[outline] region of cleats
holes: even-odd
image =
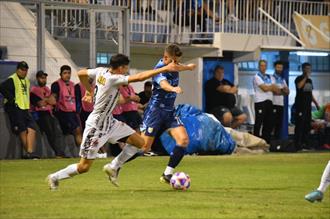
[[[120,169],[119,167],[117,170],[113,169],[108,165],[106,165],[103,167],[103,171],[108,175],[109,179],[109,180],[114,186],[119,187],[118,178],[119,173]]]
[[[170,184],[170,181],[172,177],[172,174],[165,175],[164,172],[160,178],[160,182]]]
[[[51,175],[51,174],[47,176],[46,181],[48,183],[49,189],[53,191],[57,190],[59,185],[59,181],[53,177]]]
[[[305,196],[305,199],[310,202],[313,203],[316,201],[321,202],[323,198],[323,193],[320,191],[316,190],[314,191],[313,191]]]

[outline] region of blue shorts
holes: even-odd
[[[78,116],[78,114],[74,112],[65,112],[59,111],[55,113],[55,115],[58,120],[60,124],[60,126],[64,135],[74,134],[74,132],[79,126],[80,128],[80,122]]]
[[[175,128],[181,126],[183,126],[183,124],[179,118],[175,116],[175,110],[170,111],[166,111],[162,109],[155,107],[151,107],[153,108],[147,108],[144,114],[143,125],[143,127],[141,131],[145,133],[146,137],[147,136],[155,137],[159,131],[164,131],[171,128]]]

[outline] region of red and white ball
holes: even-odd
[[[176,172],[172,177],[170,181],[170,184],[173,189],[180,190],[187,190],[190,186],[191,180],[188,174],[187,174],[183,172]]]

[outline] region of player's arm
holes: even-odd
[[[86,89],[86,93],[88,92],[90,95],[92,92],[92,87],[90,83],[89,84],[89,79],[88,70],[86,69],[81,69],[83,70],[79,70],[78,73],[77,72],[80,81],[84,86]]]
[[[93,100],[93,89],[91,85],[89,80],[90,76],[93,76],[94,79],[96,75],[95,69],[90,69],[90,71],[89,71],[86,69],[82,69],[77,72],[80,81],[86,89],[85,95],[82,99],[82,101],[89,102],[90,104]]]
[[[187,70],[191,71],[195,69],[196,66],[197,65],[192,63],[185,65],[181,63],[178,64],[178,68],[179,70],[177,71],[189,71]]]
[[[171,86],[168,82],[168,81],[164,79],[165,80],[161,80],[159,84],[162,89],[168,92],[174,92],[179,94],[184,92],[182,90],[179,86],[175,87]]]
[[[173,62],[161,68],[150,70],[133,75],[128,76],[128,83],[143,81],[152,77],[163,72],[174,72],[179,71],[192,70],[193,68],[193,64],[185,65],[180,64],[176,64]]]

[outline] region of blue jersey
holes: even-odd
[[[164,90],[160,87],[160,82],[163,80],[167,80],[167,81],[170,85],[174,87],[178,86],[179,82],[179,73],[177,72],[165,72],[155,76],[152,78],[153,86],[153,92],[149,102],[148,107],[155,107],[160,108],[166,111],[170,111],[174,110],[174,105],[177,94],[174,92],[168,92]],[[162,59],[156,64],[155,69],[161,68],[161,67],[165,66]]]

